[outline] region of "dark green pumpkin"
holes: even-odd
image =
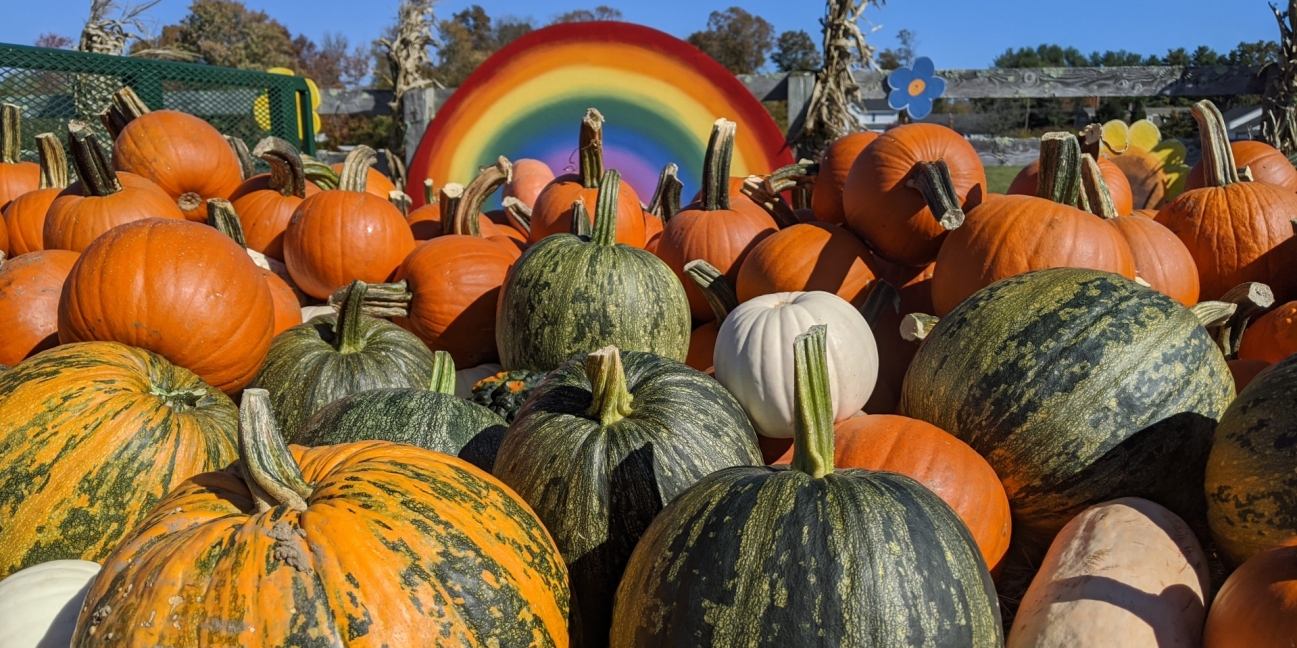
[[[524,370],[501,372],[480,381],[472,387],[472,401],[490,410],[511,423],[534,390],[545,377],[546,373]]]
[[[663,506],[699,479],[721,468],[761,463],[755,432],[737,401],[715,380],[670,358],[609,347],[595,353],[575,356],[543,380],[507,432],[492,472],[531,505],[550,532],[568,564],[574,599],[574,646],[606,646],[614,594],[621,572],[640,536]]]
[[[274,339],[263,367],[251,386],[269,391],[278,426],[287,435],[292,436],[312,414],[331,402],[361,391],[383,388],[426,388],[430,383],[434,361],[432,352],[414,335],[387,321],[366,316],[362,308],[366,287],[363,282],[356,281],[351,286],[337,316],[321,315],[281,333]]]
[[[906,375],[900,409],[907,415],[933,424],[961,439],[986,458],[1002,480],[1012,508],[1014,536],[1033,552],[1045,550],[1056,533],[1076,514],[1094,504],[1124,496],[1144,497],[1166,506],[1193,524],[1202,522],[1205,504],[1199,490],[1215,424],[1234,396],[1232,377],[1221,353],[1193,313],[1166,296],[1117,275],[1091,270],[1060,268],[1032,272],[998,282],[969,297],[935,326],[917,353]]]
[[[1208,462],[1205,480],[1209,521],[1212,534],[1223,553],[1236,566],[1256,553],[1297,535],[1297,355],[1292,355],[1264,370],[1240,393],[1219,421]]]
[[[592,233],[589,237],[567,234],[549,236],[529,248],[513,267],[503,285],[497,312],[496,339],[503,368],[549,372],[575,354],[590,352],[611,345],[623,350],[648,352],[681,361],[686,358],[691,324],[689,307],[683,286],[669,267],[650,252],[614,242],[620,174],[608,169],[601,184]],[[584,220],[574,213],[575,224]]]
[[[918,482],[899,474],[859,469],[834,471],[833,426],[823,324],[795,342],[796,450],[792,467],[741,467],[722,470],[700,480],[661,512],[636,547],[617,592],[611,644],[614,648],[721,646],[818,647],[861,646],[1002,647],[1003,633],[994,586],[976,542],[955,512]]]
[[[385,388],[362,391],[333,402],[313,414],[296,433],[288,436],[291,443],[309,446],[320,446],[368,440],[378,440],[409,444],[462,458],[488,472],[492,469],[497,451],[507,428],[505,420],[490,410],[454,396],[455,368],[449,352],[436,351],[431,389]]]

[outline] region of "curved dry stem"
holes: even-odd
[[[305,199],[307,177],[303,160],[297,149],[285,140],[272,136],[263,139],[254,147],[252,154],[266,162],[270,168],[269,186],[284,196],[294,196]],[[334,172],[326,166],[320,164],[331,174]],[[335,188],[337,175],[333,175]]]
[[[733,289],[720,271],[705,260],[700,259],[687,263],[684,268],[685,273],[702,291],[705,297],[715,314],[718,325],[739,305],[738,299]]]
[[[242,474],[259,511],[264,512],[278,506],[286,506],[299,512],[307,510],[307,500],[314,489],[305,480],[275,422],[268,392],[264,389],[250,388],[243,391],[239,415],[239,457]]]
[[[912,170],[912,176],[907,182],[907,187],[919,191],[934,217],[943,228],[949,231],[956,229],[963,224],[965,216],[947,164],[943,159],[933,162],[919,161]]]
[[[66,188],[70,182],[67,157],[62,142],[52,133],[43,133],[36,136],[36,142],[39,156],[41,173],[39,188]]]
[[[342,170],[339,176],[339,188],[345,191],[362,192],[366,191],[369,168],[377,162],[377,154],[373,149],[365,145],[357,145],[345,158]]]
[[[495,164],[483,168],[478,175],[464,190],[453,217],[453,230],[455,234],[469,234],[481,237],[479,218],[486,198],[512,179],[512,165],[505,157],[500,156]]]

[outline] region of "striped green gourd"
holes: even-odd
[[[494,463],[495,456],[508,425],[503,418],[486,408],[455,396],[455,368],[450,353],[437,350],[430,389],[384,388],[362,391],[333,402],[313,414],[296,433],[288,436],[291,443],[309,446],[321,446],[365,440],[380,440],[408,444],[460,457],[489,473]]]
[[[578,355],[549,375],[537,388],[506,434],[493,473],[531,505],[549,530],[568,565],[575,604],[575,646],[606,646],[614,593],[622,571],[638,539],[664,505],[702,477],[722,468],[762,463],[755,432],[737,401],[717,381],[679,362],[659,356],[609,347],[588,355]]]
[[[287,435],[293,435],[311,415],[333,401],[361,391],[383,388],[426,388],[430,383],[434,361],[432,352],[414,335],[387,321],[370,317],[362,312],[367,285],[356,280],[347,292],[336,315],[321,315],[283,332],[274,339],[264,364],[252,387],[265,389],[269,392],[278,426]]]
[[[1234,396],[1232,377],[1223,357],[1194,313],[1162,294],[1114,274],[1085,269],[1061,268],[1036,271],[1003,280],[975,293],[939,321],[924,340],[905,377],[900,411],[946,430],[984,456],[1002,480],[1011,504],[1015,539],[1041,553],[1070,519],[1090,505],[1125,496],[1143,497],[1168,507],[1192,524],[1201,523],[1204,505],[1200,486],[1215,424]]]
[[[551,235],[530,247],[517,262],[504,282],[497,312],[496,339],[503,368],[549,372],[575,354],[590,352],[611,345],[623,350],[649,352],[683,362],[687,355],[690,331],[690,312],[684,288],[670,268],[650,252],[615,242],[620,173],[608,169],[601,182],[592,232],[587,236],[572,234]],[[586,220],[574,213],[575,230]]]
[[[618,589],[610,644],[615,648],[702,646],[782,646],[802,648],[852,646],[911,646],[987,648],[1003,646],[1003,632],[994,586],[980,551],[961,519],[937,496],[912,479],[899,474],[859,469],[834,470],[833,419],[825,345],[826,327],[819,324],[795,340],[796,422],[793,466],[732,468],[715,472],[688,489],[660,513],[637,546]]]

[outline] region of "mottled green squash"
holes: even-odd
[[[432,352],[414,335],[387,321],[366,316],[362,307],[367,286],[356,280],[348,291],[337,315],[321,315],[281,333],[274,339],[264,365],[251,386],[269,391],[278,426],[287,435],[293,435],[312,414],[331,402],[361,391],[384,388],[426,388],[430,383],[434,361]]]
[[[454,396],[455,368],[449,352],[436,351],[431,389],[385,388],[362,391],[333,402],[313,414],[296,433],[287,436],[291,443],[309,446],[321,446],[368,440],[378,440],[409,444],[462,458],[489,473],[508,425],[506,421],[492,411]]]
[[[648,352],[684,362],[687,355],[691,321],[684,287],[669,267],[650,252],[615,242],[620,173],[608,169],[602,181],[591,235],[553,234],[530,247],[517,262],[504,282],[497,312],[496,339],[503,368],[549,372],[575,354],[590,352],[611,345],[623,350]],[[579,225],[584,219],[578,215],[572,220]]]
[[[655,355],[611,348],[576,356],[545,378],[510,427],[498,455],[493,473],[527,501],[548,528],[568,565],[574,600],[575,646],[606,646],[614,593],[622,571],[638,539],[662,507],[698,480],[720,468],[761,463],[755,432],[737,401],[717,381],[681,363]]]
[[[1088,506],[1120,497],[1141,497],[1162,504],[1194,525],[1201,523],[1205,504],[1199,490],[1215,424],[1234,396],[1232,378],[1223,357],[1193,313],[1168,297],[1115,274],[1060,267],[1007,278],[976,293],[943,318],[927,336],[906,375],[900,409],[909,416],[929,422],[963,440],[986,458],[1003,482],[1012,508],[1014,533],[1033,552],[1043,553],[1058,530]]]
[[[1256,553],[1297,535],[1297,355],[1292,355],[1261,372],[1236,398],[1219,421],[1208,461],[1205,480],[1209,521],[1212,534],[1223,553],[1235,565],[1239,565]]]
[[[545,377],[546,373],[524,370],[500,372],[480,381],[472,388],[472,401],[487,408],[511,423],[515,420],[517,414],[535,389]]]
[[[797,338],[794,364],[797,410],[793,466],[739,467],[714,472],[687,490],[660,513],[637,546],[618,589],[610,644],[615,648],[722,646],[760,646],[786,648],[875,647],[1000,648],[1004,638],[994,586],[977,544],[956,513],[937,496],[912,479],[896,473],[858,469],[834,470],[834,435],[824,324]]]

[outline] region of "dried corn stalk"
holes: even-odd
[[[858,120],[851,111],[852,104],[861,100],[860,91],[853,74],[855,68],[862,66],[875,69],[874,48],[869,45],[859,23],[867,6],[881,7],[885,0],[828,0],[825,18],[821,21],[823,32],[824,64],[818,73],[801,131],[795,135],[790,143],[796,147],[800,156],[818,160],[822,152],[834,140],[861,128]]]

